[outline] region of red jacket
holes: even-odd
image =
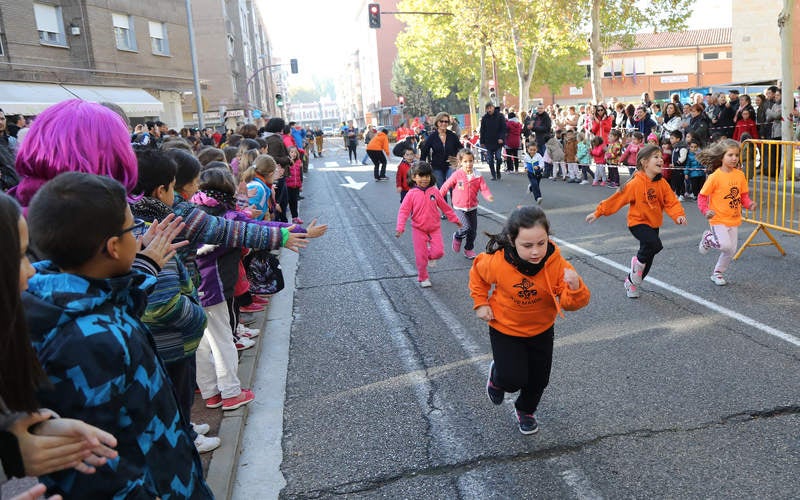
[[[514,118],[506,122],[507,130],[507,135],[505,143],[505,147],[512,149],[519,149],[521,146],[521,138],[522,124]]]
[[[410,164],[403,159],[398,166],[396,177],[396,186],[403,191],[407,191],[411,188],[408,183],[408,173],[411,168]]]
[[[754,120],[750,119],[741,119],[736,122],[733,135],[733,140],[740,141],[741,134],[746,133],[750,134],[752,139],[759,139],[758,129]]]

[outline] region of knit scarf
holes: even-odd
[[[514,245],[506,245],[503,247],[505,260],[512,265],[523,274],[527,276],[534,276],[543,268],[548,258],[554,253],[555,249],[554,245],[548,241],[548,247],[545,255],[539,263],[534,264],[520,258]]]
[[[163,222],[163,219],[173,212],[172,208],[164,203],[159,199],[147,196],[143,196],[143,197],[130,205],[131,210],[134,217],[142,219],[151,224],[156,219]]]

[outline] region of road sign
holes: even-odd
[[[390,113],[391,115],[395,115],[399,114],[398,107],[396,106],[392,106],[390,109]]]
[[[257,109],[252,111],[252,117],[255,119],[261,118],[262,116],[262,112],[259,110]]]

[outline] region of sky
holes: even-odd
[[[256,0],[263,15],[268,34],[273,46],[273,55],[286,59],[297,58],[300,71],[298,75],[290,75],[289,84],[311,85],[311,74],[334,78],[341,70],[345,57],[356,48],[356,34],[367,27],[366,13],[360,9],[368,0],[306,0],[298,4],[285,0]],[[690,29],[711,28],[731,26],[731,0],[695,0],[688,24]]]

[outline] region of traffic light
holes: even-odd
[[[283,98],[282,94],[278,93],[276,94],[275,95],[275,102],[277,107],[283,107],[284,103],[283,102]]]
[[[292,74],[297,74],[298,72],[298,63],[297,59],[290,59],[290,63],[291,71]]]
[[[376,3],[369,3],[368,6],[368,11],[369,27],[372,28],[376,28],[376,29],[381,27],[381,21],[380,4]]]
[[[496,90],[496,85],[495,81],[490,79],[487,83],[488,87],[489,94],[489,98],[493,103],[496,102],[497,95]]]
[[[403,106],[405,101],[403,96],[399,96],[398,101],[401,106]]]

